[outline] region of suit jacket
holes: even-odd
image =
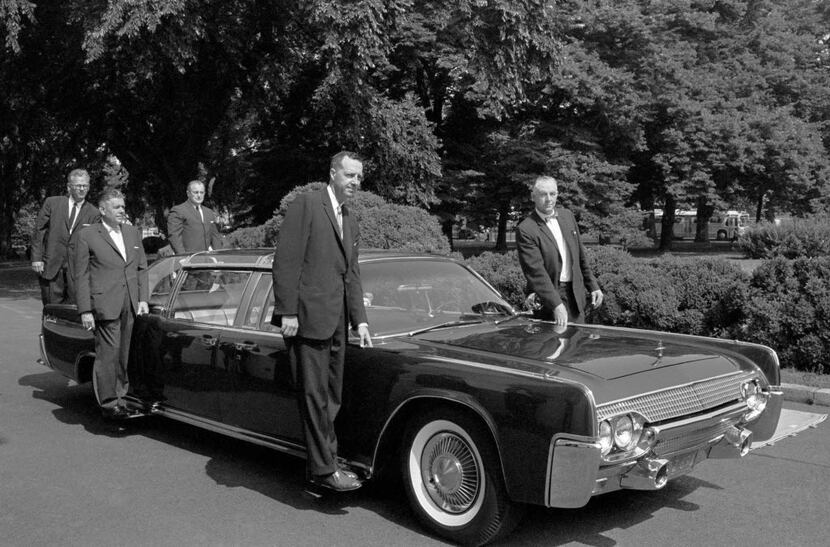
[[[41,276],[46,279],[53,279],[58,273],[72,259],[68,254],[68,249],[70,237],[69,216],[69,198],[65,196],[54,196],[46,199],[37,217],[31,240],[31,261],[36,262],[40,261],[44,262],[44,270]],[[85,224],[91,224],[100,221],[100,210],[85,200],[78,212],[74,225],[76,231]]]
[[[354,327],[367,321],[363,301],[358,260],[359,228],[357,222],[350,214],[347,205],[343,209],[343,239],[339,237],[336,217],[326,188],[298,195],[289,207],[280,229],[273,265],[275,307],[271,322],[279,327],[282,315],[297,315],[299,324],[298,336],[321,340],[330,338],[334,333],[345,301],[347,318]]]
[[[544,310],[551,311],[562,302],[558,289],[562,263],[557,245],[551,232],[544,220],[535,211],[516,227],[516,239],[520,265],[528,283],[528,292],[535,292],[540,299]],[[566,209],[556,207],[557,217],[571,262],[571,279],[574,296],[579,310],[583,314],[587,298],[586,286],[591,291],[598,290],[599,286],[588,265],[584,246],[581,240],[578,228],[572,213]]]
[[[148,301],[149,293],[147,271],[147,263],[141,240],[141,233],[137,228],[127,225],[121,226],[126,253],[126,261],[121,255],[103,223],[99,222],[82,229],[74,240],[73,250],[77,308],[79,313],[93,312],[97,320],[111,320],[119,318],[125,299],[125,294],[129,294],[133,310],[137,310],[139,301]]]
[[[216,222],[217,215],[209,208],[202,206],[202,211],[204,218],[204,222],[190,200],[172,207],[167,217],[168,235],[169,241],[175,253],[207,251],[209,247],[216,249],[222,248],[222,240]]]

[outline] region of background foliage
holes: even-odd
[[[830,256],[830,218],[824,214],[803,219],[793,219],[777,224],[768,222],[756,224],[745,231],[738,239],[737,245],[748,257],[756,259],[782,257],[792,259],[800,257],[812,258]]]
[[[702,218],[721,208],[751,208],[758,219],[786,210],[798,215],[827,209],[830,76],[826,38],[830,10],[814,0],[676,0],[671,2],[567,0],[384,0],[134,0],[44,2],[0,0],[0,194],[0,255],[8,254],[19,211],[49,195],[64,192],[64,176],[72,167],[85,166],[93,173],[93,193],[103,188],[107,163],[115,156],[129,175],[124,185],[132,218],[142,218],[146,209],[161,228],[170,206],[185,199],[185,184],[196,177],[207,183],[210,205],[227,214],[234,228],[264,224],[291,188],[319,179],[331,154],[344,147],[367,155],[366,188],[394,204],[416,206],[438,215],[446,235],[460,215],[477,225],[496,228],[498,249],[505,250],[511,224],[531,208],[526,185],[542,172],[562,179],[564,204],[574,209],[586,233],[631,242],[637,234],[636,210],[662,206],[667,227],[676,207],[696,208]],[[670,231],[664,229],[663,249],[671,247]]]

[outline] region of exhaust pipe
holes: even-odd
[[[731,459],[743,457],[749,453],[752,442],[752,431],[745,429],[740,429],[733,426],[728,429],[720,441],[709,450],[709,458],[720,459]]]
[[[642,460],[620,479],[620,486],[625,489],[646,490],[657,490],[663,488],[668,480],[668,460],[656,458],[651,458]]]

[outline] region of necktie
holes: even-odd
[[[71,234],[73,228],[75,219],[76,217],[78,205],[77,203],[73,203],[73,205],[69,218],[69,230]]]
[[[342,240],[343,234],[343,229],[342,208],[342,204],[335,209],[337,222],[338,222],[339,234]]]
[[[202,223],[204,223],[204,217],[200,205],[197,205],[196,208],[197,212],[199,215]]]

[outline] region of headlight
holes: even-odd
[[[622,450],[627,450],[633,438],[633,423],[631,419],[628,415],[618,416],[614,421],[614,442],[617,447]]]
[[[616,416],[599,422],[599,438],[602,456],[606,456],[614,452],[621,456],[636,449],[647,450],[651,445],[650,438],[642,446],[638,446],[643,440],[644,419],[639,415],[633,413]]]
[[[613,447],[613,436],[611,424],[607,420],[603,420],[599,425],[599,438],[601,449],[601,454],[604,456],[608,454]]]

